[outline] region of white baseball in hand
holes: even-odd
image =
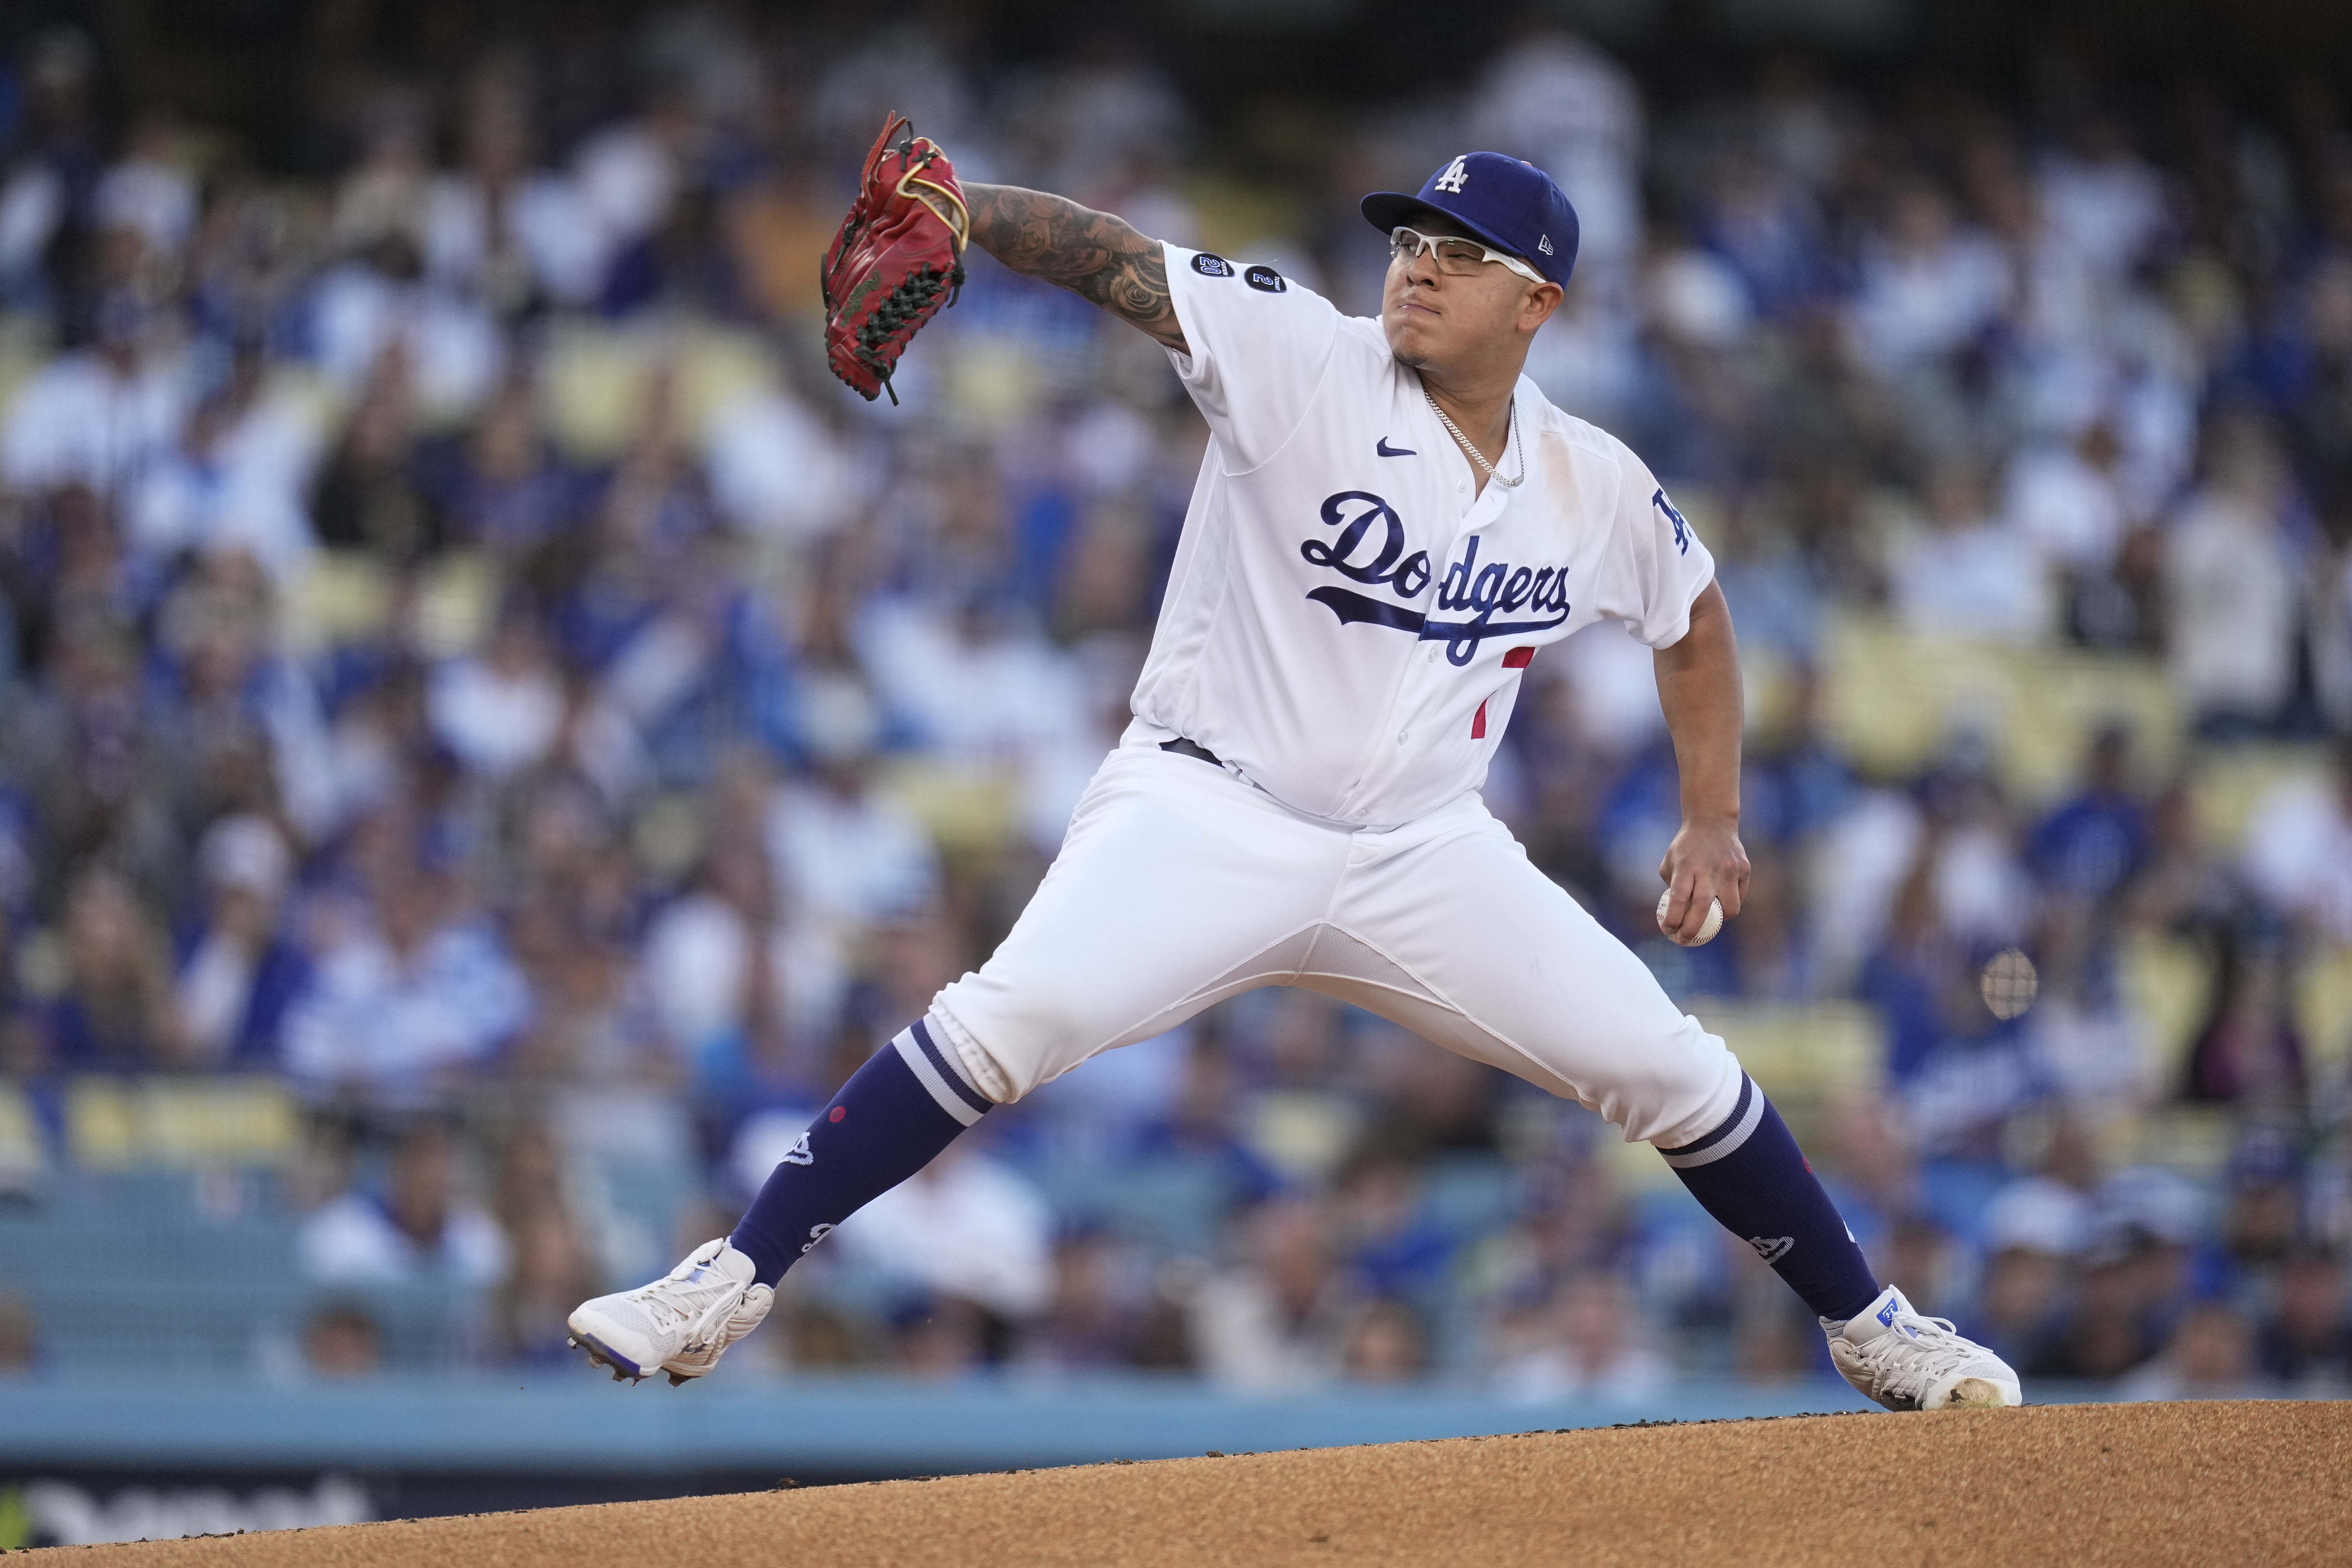
[[[1680,944],[1687,946],[1702,945],[1710,941],[1719,932],[1723,922],[1723,909],[1719,899],[1712,900],[1710,908],[1700,929],[1696,937],[1686,940],[1677,936],[1671,937]],[[1656,918],[1663,932],[1672,896],[1672,889],[1662,893],[1657,906]]]

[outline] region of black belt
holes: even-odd
[[[1161,743],[1160,750],[1199,760],[1221,768],[1224,764],[1213,752],[1193,742],[1180,737]]]

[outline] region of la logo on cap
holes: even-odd
[[[1467,177],[1466,160],[1465,156],[1456,156],[1433,183],[1433,189],[1458,195],[1464,190]]]

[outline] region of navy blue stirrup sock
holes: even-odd
[[[1659,1151],[1684,1184],[1713,1217],[1756,1249],[1820,1318],[1844,1321],[1861,1313],[1882,1291],[1861,1250],[1774,1107],[1745,1075],[1732,1115],[1711,1132],[1689,1144]]]
[[[861,1066],[776,1167],[728,1239],[753,1259],[757,1282],[774,1286],[789,1267],[857,1208],[920,1171],[992,1105],[969,1080],[939,1032],[919,1020]]]

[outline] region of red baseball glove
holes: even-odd
[[[960,258],[971,236],[969,209],[948,158],[935,142],[914,136],[909,120],[892,112],[866,162],[858,195],[824,259],[820,279],[825,306],[828,363],[835,374],[869,401],[889,387],[894,366],[915,332],[954,298],[966,276]]]

